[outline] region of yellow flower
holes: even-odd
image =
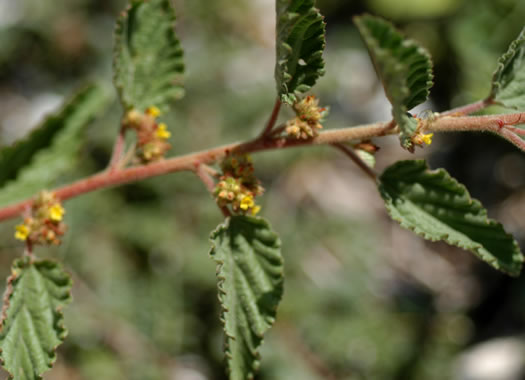
[[[161,115],[161,113],[160,109],[155,106],[151,106],[146,109],[146,113],[155,118]]]
[[[240,208],[243,210],[247,210],[255,206],[253,198],[251,195],[246,195],[242,200],[240,204]]]
[[[425,144],[430,145],[432,142],[433,133],[428,133],[430,134],[423,134],[421,137],[422,140]]]
[[[64,209],[59,203],[55,203],[54,205],[49,208],[49,216],[52,221],[59,222],[63,219],[63,215],[65,214],[65,210]]]
[[[14,237],[19,240],[24,241],[26,240],[29,235],[30,231],[29,227],[24,224],[20,224],[15,227],[15,232]]]
[[[261,209],[261,207],[262,206],[256,205],[252,208],[251,213],[252,215],[256,215]]]
[[[164,140],[168,139],[171,135],[171,134],[167,129],[167,125],[164,123],[160,123],[157,128],[156,132],[156,136],[161,139]]]

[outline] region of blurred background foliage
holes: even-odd
[[[442,244],[425,242],[389,220],[374,185],[336,150],[325,147],[255,154],[256,172],[266,188],[262,212],[282,238],[286,269],[285,294],[275,327],[268,334],[262,352],[262,367],[257,379],[512,380],[525,379],[525,280],[505,277],[462,251]],[[202,184],[189,173],[178,173],[110,190],[99,191],[67,202],[67,220],[70,230],[62,246],[39,253],[63,260],[74,278],[74,302],[65,314],[71,334],[59,351],[59,361],[45,379],[129,379],[226,380],[222,364],[222,339],[214,264],[208,256],[208,234],[223,218]],[[522,29],[525,18],[525,2],[518,0],[320,0],[316,3],[327,19],[326,73],[314,91],[332,111],[324,127],[338,127],[389,119],[390,108],[350,17],[367,11],[388,18],[431,51],[435,65],[436,82],[430,101],[420,108],[440,111],[486,97],[497,59]],[[163,117],[172,131],[173,154],[181,154],[257,135],[269,115],[274,101],[274,2],[270,0],[174,0],[178,19],[177,30],[185,51],[187,96]],[[5,145],[26,134],[32,126],[78,87],[91,79],[111,82],[112,35],[115,18],[125,5],[125,0],[0,0],[0,143]],[[436,137],[433,145],[415,155],[428,157],[432,167],[444,166],[470,190],[525,246],[525,156],[504,141],[490,135],[456,134]],[[91,126],[82,153],[82,167],[61,180],[61,184],[105,169],[122,112],[116,100],[106,114]],[[23,249],[12,237],[14,221],[1,224],[0,274],[6,278],[12,261]],[[415,157],[400,148],[396,137],[379,139],[378,170],[396,160]],[[284,110],[282,121],[292,114]]]

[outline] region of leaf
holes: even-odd
[[[358,157],[369,167],[373,169],[376,163],[376,159],[375,155],[362,149],[355,149],[355,153],[359,156]]]
[[[489,98],[495,102],[505,107],[521,110],[525,110],[525,28],[523,28],[517,39],[511,43],[507,51],[499,58],[497,68],[493,75],[491,92]]]
[[[519,275],[523,260],[523,256],[516,241],[506,232],[501,224],[487,217],[487,213],[479,201],[471,198],[466,188],[455,180],[443,169],[431,171],[423,159],[413,161],[400,161],[387,168],[381,176],[379,189],[391,217],[403,226],[430,241],[442,240],[452,245],[471,251],[477,256],[495,268],[514,276]]]
[[[51,368],[56,359],[56,349],[64,340],[67,334],[63,318],[62,310],[71,300],[71,290],[72,282],[70,277],[58,263],[48,260],[36,260],[28,256],[15,261],[12,267],[12,273],[8,280],[7,288],[4,298],[0,336],[0,342],[2,365],[10,373],[10,377],[19,380],[27,380],[40,379],[42,374]]]
[[[393,107],[392,113],[395,121],[400,129],[400,137],[402,146],[409,149],[413,146],[411,139],[417,131],[418,122],[407,112],[427,99],[433,84],[432,64],[430,56],[426,50],[410,39],[406,39],[388,22],[380,18],[369,15],[364,15],[353,18],[368,49],[377,72],[382,81],[387,96]]]
[[[314,6],[314,0],[276,0],[276,7],[277,20],[276,29],[276,57],[275,76],[278,94],[282,101],[290,105],[297,101],[297,95],[305,92],[315,85],[318,78],[324,74],[324,61],[322,56],[325,45],[325,27],[324,18]]]
[[[102,112],[111,100],[106,88],[92,84],[79,92],[57,112],[49,117],[25,139],[10,147],[3,148],[0,152],[0,175],[3,181],[0,182],[3,186],[0,190],[0,206],[8,204],[33,195],[40,190],[53,184],[61,176],[75,165],[77,155],[83,143],[82,134],[93,118]]]
[[[211,234],[212,248],[210,254],[218,264],[217,275],[219,282],[219,298],[222,308],[222,320],[225,332],[226,358],[231,380],[239,380],[252,379],[259,363],[258,348],[262,342],[263,335],[271,326],[275,320],[276,310],[283,293],[283,261],[280,249],[280,241],[265,219],[247,216],[235,216],[228,218]]]
[[[115,36],[114,61],[114,83],[118,90],[122,104],[127,109],[133,108],[143,111],[150,106],[155,106],[165,111],[171,101],[181,98],[184,92],[181,82],[184,69],[182,48],[174,30],[175,14],[169,0],[132,0],[130,5],[117,21]]]

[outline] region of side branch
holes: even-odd
[[[262,137],[251,141],[231,144],[164,160],[149,164],[119,170],[102,172],[54,190],[59,199],[66,200],[93,191],[138,181],[179,171],[194,171],[197,166],[204,164],[212,164],[232,153],[253,153],[261,151],[301,146],[337,144],[354,140],[364,140],[397,133],[397,128],[393,128],[390,122],[378,123],[346,128],[324,131],[314,138],[307,140],[294,140],[279,138]],[[489,116],[441,117],[425,127],[425,131],[434,132],[465,131],[487,131],[495,133],[508,140],[525,152],[525,141],[514,132],[515,128],[507,127],[525,122],[525,113],[510,114]],[[0,221],[18,216],[23,210],[31,205],[32,198],[0,209]]]
[[[482,100],[469,104],[455,108],[445,112],[441,113],[441,116],[461,116],[468,115],[481,110],[489,106],[495,104],[491,98],[486,99]]]
[[[447,132],[468,131],[472,132],[481,131],[486,131],[494,133],[502,137],[520,149],[525,152],[525,141],[519,136],[524,134],[523,130],[511,126],[525,123],[525,113],[518,113],[514,114],[508,114],[484,116],[456,117],[443,117],[430,124],[426,130],[433,132]]]
[[[262,138],[270,135],[275,124],[277,120],[281,107],[282,103],[280,99],[278,98],[277,98],[274,104],[274,106],[269,120],[260,136],[260,138]]]

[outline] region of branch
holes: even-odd
[[[203,183],[207,189],[209,193],[213,196],[215,188],[215,183],[212,177],[217,175],[217,172],[212,168],[207,165],[203,164],[197,163],[194,170],[195,173]],[[230,210],[225,206],[219,206],[218,206],[222,213],[225,218],[231,216]]]
[[[110,172],[117,170],[119,166],[122,156],[124,148],[125,140],[125,129],[121,126],[114,145],[112,154],[108,168]]]
[[[269,136],[277,120],[281,106],[282,102],[279,98],[277,98],[274,104],[273,110],[269,120],[265,128],[261,134],[260,137],[261,138],[268,136]]]
[[[207,169],[206,169],[208,166],[204,164],[196,164],[195,170],[194,171],[198,178],[202,181],[209,193],[213,194],[215,187],[215,183],[211,175]]]
[[[332,145],[340,150],[346,155],[361,169],[375,182],[377,181],[377,176],[375,172],[357,155],[353,149],[343,144],[339,143],[336,143]]]
[[[525,152],[525,141],[517,135],[522,134],[521,129],[509,126],[520,124],[525,121],[525,113],[517,113],[515,114],[507,114],[484,116],[448,117],[441,118],[432,123],[424,130],[434,132],[447,132],[468,131],[472,132],[481,131],[488,131],[496,134],[510,142],[521,150]]]
[[[481,110],[489,106],[495,104],[491,98],[486,99],[482,100],[466,105],[452,109],[441,114],[441,116],[459,116],[468,115]]]
[[[390,122],[384,122],[353,127],[324,131],[314,138],[307,140],[295,140],[280,138],[258,138],[251,141],[240,143],[235,143],[139,166],[127,168],[115,171],[102,172],[54,190],[57,197],[63,201],[92,191],[116,186],[179,171],[194,171],[196,166],[200,164],[211,164],[220,160],[231,153],[248,153],[293,147],[342,143],[354,140],[364,140],[397,133]],[[495,133],[509,141],[525,152],[525,141],[512,131],[505,127],[518,124],[525,119],[525,113],[486,116],[442,117],[430,123],[425,127],[425,131],[434,132],[467,131],[487,131]],[[27,200],[0,209],[0,221],[18,216],[27,207],[31,207],[32,199]]]

